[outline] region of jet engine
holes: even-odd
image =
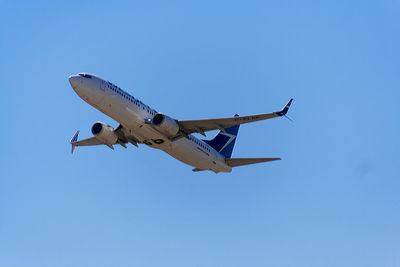
[[[152,123],[154,128],[166,135],[171,137],[176,135],[179,131],[180,127],[179,126],[175,120],[161,113],[157,113],[153,118]]]
[[[114,133],[114,129],[111,126],[101,122],[96,122],[92,127],[91,132],[92,130],[93,135],[99,140],[105,143],[105,144],[112,145],[116,143],[118,139],[117,135]]]

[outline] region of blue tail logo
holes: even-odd
[[[225,132],[221,131],[211,140],[203,140],[226,158],[231,158],[236,139],[239,129],[240,125],[236,125],[229,128],[224,128]],[[239,115],[234,115],[237,116]]]

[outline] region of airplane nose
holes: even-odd
[[[72,87],[75,88],[79,85],[79,77],[76,75],[72,75],[69,77],[69,81]]]

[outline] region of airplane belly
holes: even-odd
[[[187,138],[182,138],[172,143],[171,148],[164,151],[178,160],[184,163],[197,168],[202,169],[208,170],[212,168],[211,162],[211,158],[202,152],[193,144]]]

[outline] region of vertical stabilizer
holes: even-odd
[[[236,139],[240,125],[236,125],[229,128],[225,128],[224,131],[220,131],[212,140],[202,140],[212,147],[226,158],[231,158]],[[234,116],[238,116],[237,114]]]

